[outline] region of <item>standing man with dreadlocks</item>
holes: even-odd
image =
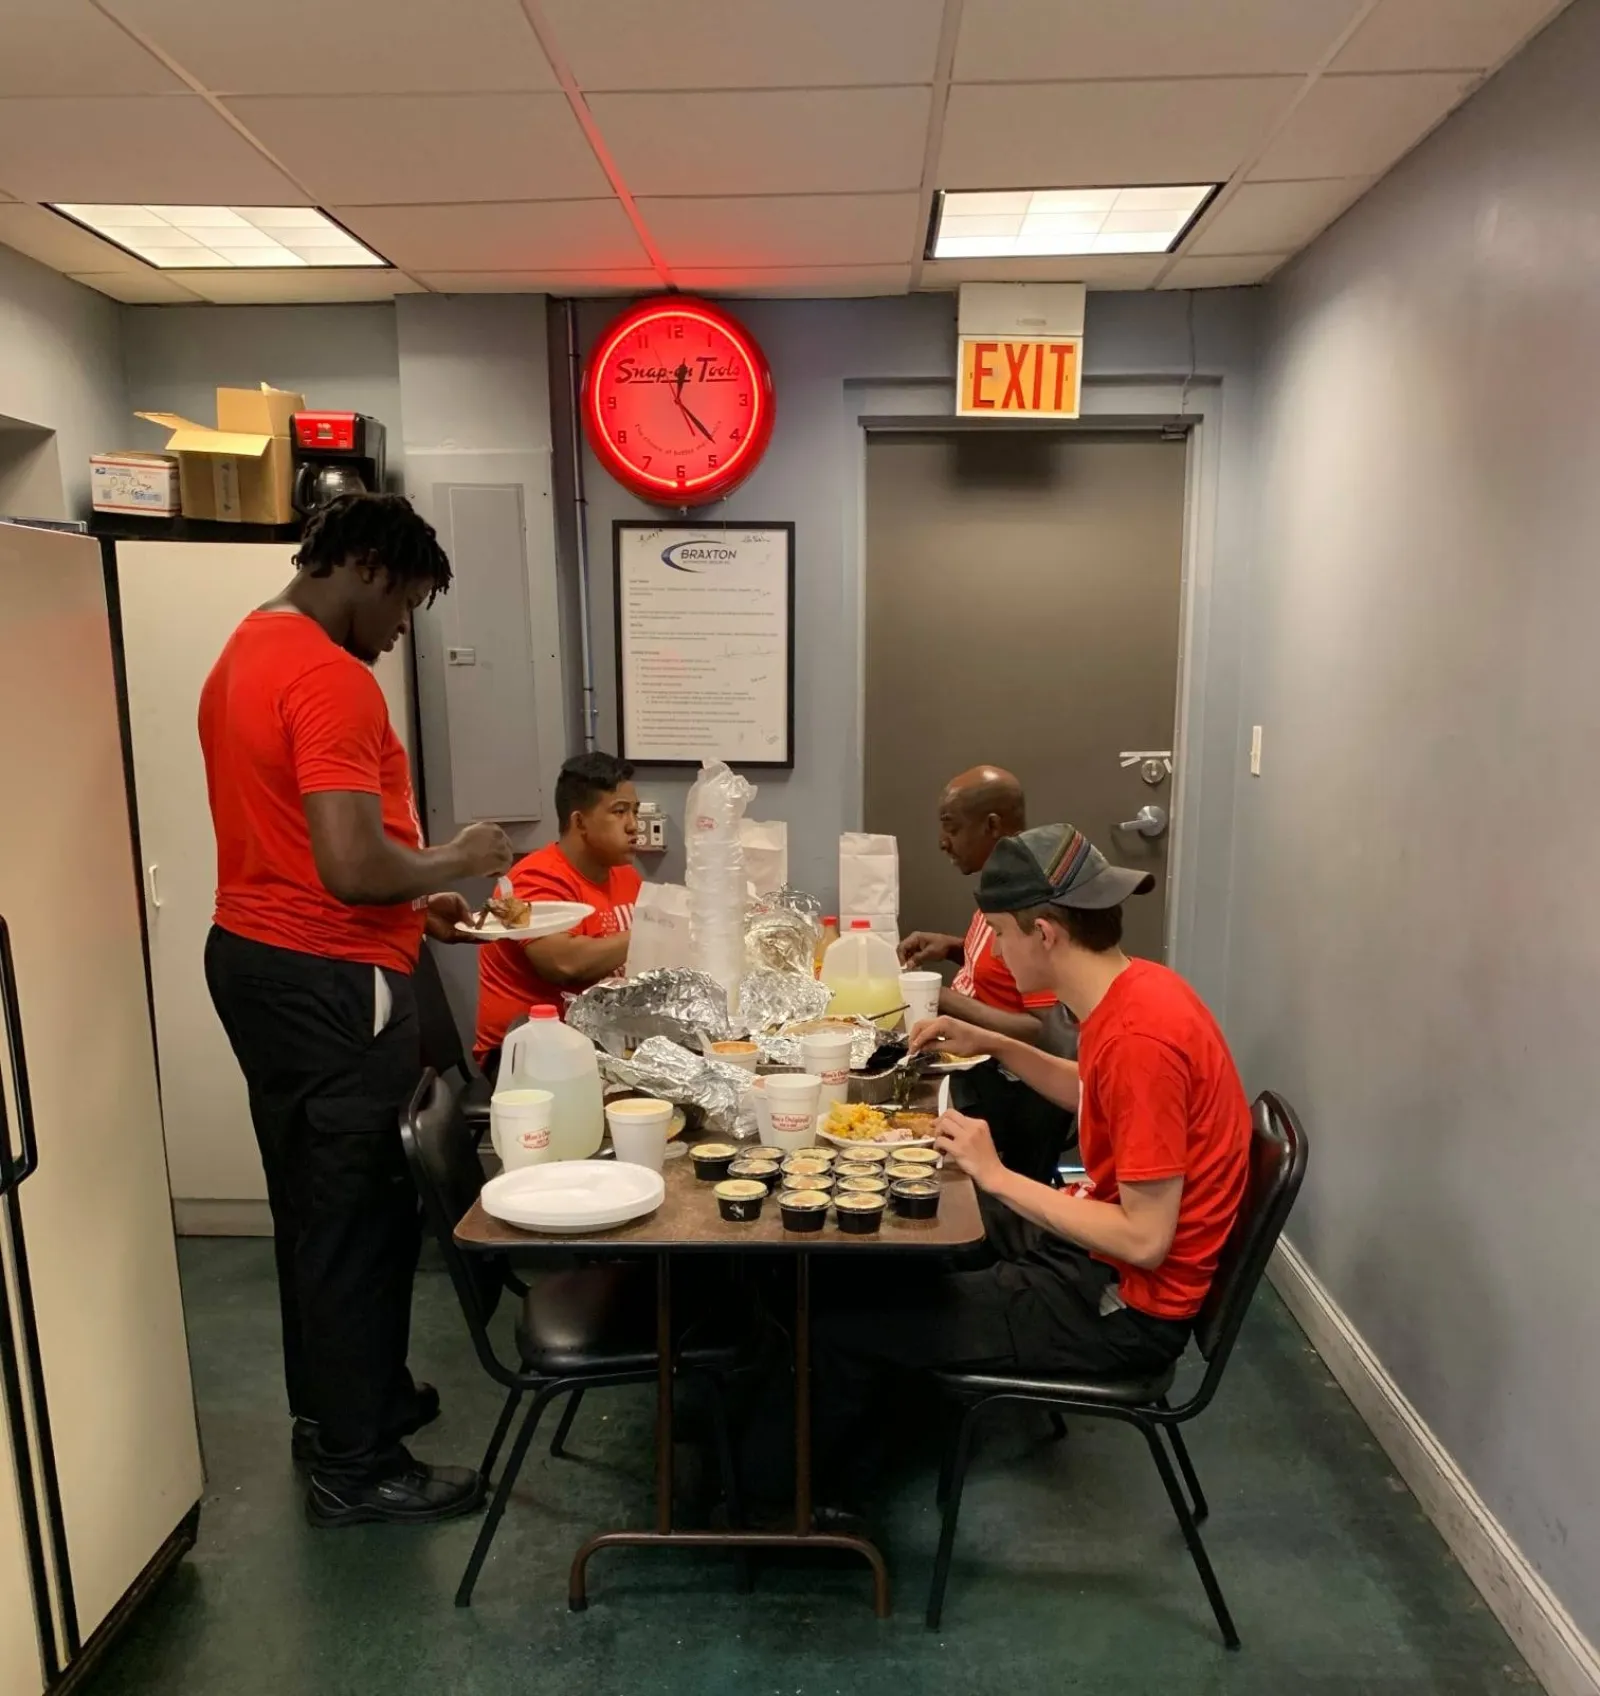
[[[406,633],[415,610],[449,587],[452,568],[432,529],[401,496],[364,493],[338,497],[308,519],[291,583],[235,630],[202,689],[198,721],[217,845],[217,911],[206,949],[206,975],[215,1006],[245,1077],[273,1215],[294,1457],[312,1472],[306,1511],[313,1525],[432,1522],[472,1510],[482,1500],[482,1482],[472,1470],[416,1463],[402,1440],[438,1415],[438,1393],[412,1381],[407,1365],[412,1284],[420,1242],[417,1204],[400,1143],[398,1118],[422,1071],[412,973],[424,933],[451,942],[469,907],[460,894],[436,893],[459,878],[505,872],[513,850],[497,824],[471,824],[445,847],[423,846],[406,760],[371,668]]]

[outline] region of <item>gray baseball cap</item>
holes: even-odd
[[[977,897],[978,909],[987,914],[1015,912],[1048,905],[1093,910],[1113,908],[1131,896],[1152,891],[1156,880],[1151,873],[1112,866],[1098,849],[1070,825],[1054,824],[1032,828],[996,844],[980,876]]]

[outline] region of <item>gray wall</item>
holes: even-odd
[[[0,416],[53,431],[63,488],[61,513],[34,513],[29,516],[88,517],[88,461],[91,453],[136,445],[137,423],[129,417],[122,363],[118,304],[4,247],[0,247]]]
[[[1594,1121],[1600,1093],[1600,894],[1588,857],[1600,825],[1592,763],[1600,712],[1599,626],[1600,282],[1595,173],[1600,150],[1600,2],[1581,0],[1273,285],[1263,404],[1264,492],[1239,767],[1252,721],[1265,725],[1263,777],[1240,776],[1229,1029],[1251,1085],[1276,1084],[1304,1109],[1315,1146],[1292,1240],[1498,1517],[1592,1639],[1600,1637],[1599,1281],[1592,1238],[1600,1200]]]
[[[403,441],[395,306],[391,302],[357,304],[272,306],[139,306],[122,308],[128,396],[134,409],[176,412],[202,424],[215,423],[215,390],[221,386],[252,387],[262,382],[304,394],[308,406],[358,410],[384,422],[391,487],[403,488]],[[161,428],[141,420],[127,421],[124,445],[159,449],[167,438]]]
[[[939,295],[884,300],[738,301],[732,308],[761,342],[772,364],[778,396],[776,431],[766,458],[747,483],[705,517],[796,522],[796,764],[793,773],[754,773],[760,792],[751,813],[789,821],[791,878],[832,900],[837,880],[837,837],[861,823],[859,584],[863,437],[857,420],[921,385],[927,392],[915,411],[952,410],[956,297]],[[1253,520],[1251,384],[1259,290],[1201,294],[1091,294],[1087,305],[1085,379],[1103,384],[1200,375],[1194,401],[1218,431],[1220,471],[1217,507],[1203,514],[1214,543],[1195,642],[1212,709],[1192,714],[1190,727],[1195,859],[1185,905],[1200,916],[1179,933],[1178,957],[1207,992],[1220,1000],[1224,977],[1226,897],[1231,866],[1232,760],[1237,719],[1238,621]],[[612,524],[617,518],[661,518],[611,480],[585,452],[601,745],[614,746],[616,723]],[[640,790],[666,807],[674,849],[661,874],[681,875],[681,814],[691,774],[646,775]],[[580,311],[580,341],[586,352],[617,309],[613,302],[587,302]],[[995,687],[994,678],[962,680],[952,666],[952,689]],[[929,829],[937,798],[929,795]]]

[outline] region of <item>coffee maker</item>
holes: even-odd
[[[292,454],[294,467],[291,499],[296,511],[306,516],[341,494],[383,490],[385,470],[385,432],[383,424],[370,416],[344,411],[301,411],[292,416]]]

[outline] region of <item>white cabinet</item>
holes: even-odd
[[[166,1123],[171,1185],[180,1230],[211,1234],[246,1234],[266,1229],[265,1187],[250,1121],[244,1083],[208,996],[202,957],[215,903],[215,849],[197,728],[198,700],[205,679],[231,632],[250,611],[275,597],[293,576],[292,544],[119,542],[116,552],[141,857],[145,888],[163,1110]],[[410,750],[409,644],[402,643],[376,667],[397,731]]]

